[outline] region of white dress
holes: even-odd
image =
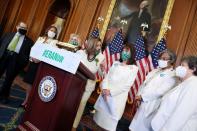
[[[162,98],[161,106],[156,114],[153,118],[151,123],[153,131],[197,131],[197,104],[195,100],[197,100],[197,77],[193,76],[192,76],[181,83]]]
[[[151,129],[151,123],[152,117],[153,117],[155,112],[158,108],[160,104],[161,99],[164,94],[175,86],[176,82],[176,79],[174,70],[170,68],[165,70],[157,69],[154,70],[147,75],[146,79],[143,84],[140,88],[138,95],[141,95],[143,100],[134,117],[129,127],[130,130],[133,131],[150,131]]]
[[[108,96],[107,102],[104,100],[102,95],[100,95],[95,104],[96,113],[94,115],[94,120],[98,125],[104,129],[111,131],[115,131],[117,126],[118,122],[122,116],[123,113],[125,108],[126,102],[128,97],[128,93],[137,75],[138,69],[138,67],[134,65],[123,65],[119,62],[114,62],[108,73],[104,79],[101,86],[102,86],[102,89],[106,89],[110,90],[110,96]]]
[[[77,128],[79,123],[84,110],[86,104],[91,94],[94,90],[95,88],[96,82],[97,81],[93,80],[88,79],[85,87],[85,92],[84,92],[78,109],[77,114],[74,121],[73,126],[75,128]],[[104,55],[101,53],[100,53],[96,56],[95,60],[94,60],[91,62],[88,61],[86,52],[84,51],[86,50],[81,50],[77,51],[78,55],[79,53],[81,57],[81,62],[94,74],[96,74],[99,69],[100,65],[104,60]],[[98,62],[95,61],[98,60]]]
[[[39,43],[46,44],[50,45],[54,47],[58,47],[56,45],[58,42],[58,40],[54,39],[48,38],[46,42],[44,37],[40,37],[36,40],[35,44]]]

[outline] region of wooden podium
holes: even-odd
[[[33,85],[29,100],[28,101],[27,109],[26,110],[21,124],[19,125],[17,130],[22,130],[39,131],[71,131],[74,120],[75,117],[82,97],[83,92],[84,92],[87,79],[94,79],[94,75],[82,64],[80,63],[79,67],[75,75],[50,65],[42,62],[40,65],[38,70],[36,79]],[[44,77],[47,77],[45,76],[49,76],[55,79],[57,89],[53,99],[49,102],[45,102],[41,99],[39,91],[40,90],[40,86]]]

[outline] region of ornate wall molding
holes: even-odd
[[[175,0],[169,0],[166,8],[165,14],[163,18],[162,24],[160,30],[159,35],[157,39],[157,41],[161,39],[164,35],[165,32],[164,27],[164,26],[168,24],[170,17],[173,7],[174,3]],[[101,38],[103,41],[106,32],[107,30],[107,29],[111,16],[116,3],[116,0],[112,0],[110,5],[106,16],[105,19],[102,30],[101,31]]]

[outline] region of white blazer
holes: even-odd
[[[96,102],[95,106],[96,112],[94,116],[94,120],[98,125],[107,130],[114,131],[116,130],[116,127],[120,118],[121,118],[125,108],[126,102],[128,97],[128,93],[137,75],[138,69],[138,67],[134,65],[123,65],[119,62],[114,62],[108,73],[102,83],[102,89],[106,89],[110,90],[110,95],[107,102],[104,100],[102,95],[100,95]]]
[[[154,117],[151,123],[152,127],[154,131],[197,131],[197,101],[196,103],[197,97],[197,76],[193,76],[180,83],[178,86],[168,93],[162,98],[162,102],[160,107],[158,111]]]
[[[161,97],[167,92],[174,87],[176,83],[176,79],[174,70],[171,68],[169,69],[164,70],[158,69],[154,70],[148,74],[148,75],[139,92],[138,95],[141,95],[143,100],[134,117],[129,127],[130,130],[135,131],[150,131],[151,129],[151,121],[153,116],[155,112],[158,108],[160,104]]]

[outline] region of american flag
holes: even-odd
[[[103,53],[105,57],[105,64],[106,74],[109,70],[109,69],[115,60],[116,61],[120,59],[120,54],[123,48],[123,41],[124,43],[123,39],[122,30],[119,30],[115,35],[113,39],[106,48],[103,52]]]
[[[135,46],[135,57],[136,65],[138,66],[139,70],[137,74],[137,76],[133,86],[132,86],[130,91],[129,94],[129,99],[132,100],[138,92],[139,88],[144,81],[146,77],[147,74],[158,66],[158,61],[160,53],[166,49],[166,42],[164,38],[161,39],[157,45],[156,44],[152,51],[148,57],[146,57],[144,41],[141,35],[136,41]]]
[[[160,43],[156,44],[151,53],[152,62],[155,69],[158,65],[158,61],[160,53],[164,51],[165,49],[166,51],[166,42],[164,38],[163,38],[158,42]]]
[[[135,50],[135,58],[136,64],[138,67],[139,68],[136,79],[135,79],[134,83],[131,88],[129,92],[129,99],[132,100],[134,99],[132,98],[135,98],[136,93],[137,93],[140,86],[143,82],[145,79],[146,73],[147,75],[148,67],[148,60],[146,56],[145,49],[144,41],[143,37],[139,35],[139,36],[136,41],[134,46]]]
[[[91,34],[91,37],[95,37],[99,38],[100,34],[99,36],[99,31],[98,27],[95,27]]]

